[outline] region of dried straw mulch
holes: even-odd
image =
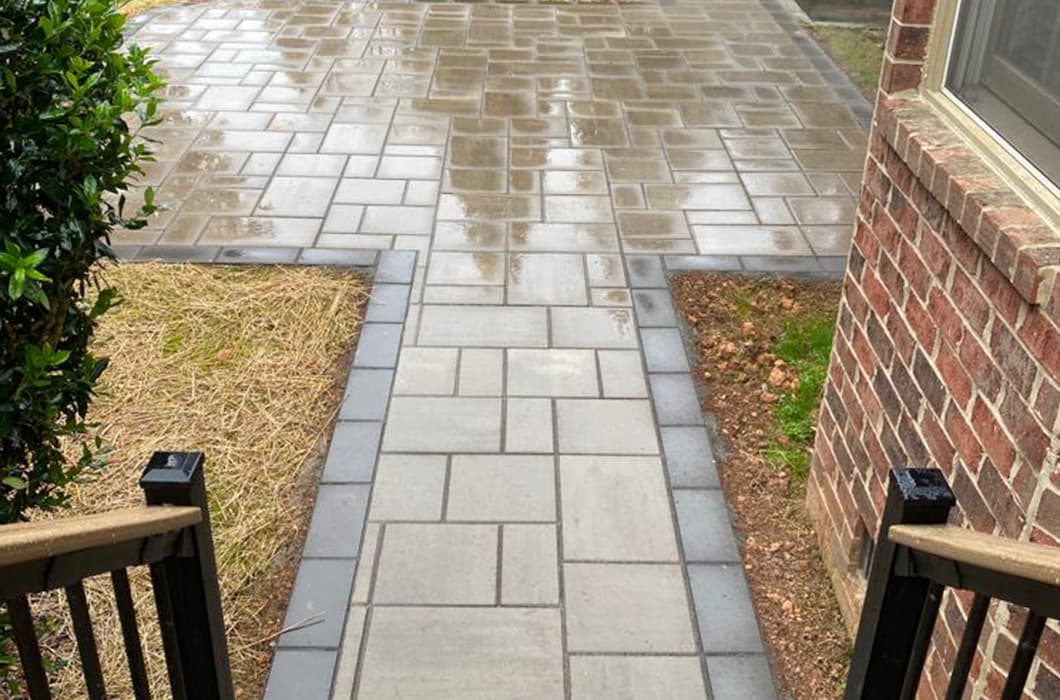
[[[105,316],[97,336],[100,353],[112,357],[102,390],[89,415],[112,450],[106,470],[76,491],[73,512],[88,513],[143,503],[136,479],[155,450],[196,450],[205,452],[213,531],[237,698],[260,697],[304,536],[321,455],[339,405],[350,352],[357,337],[369,285],[353,272],[315,268],[191,266],[140,264],[107,269],[104,277],[122,292],[126,302]],[[89,589],[94,621],[110,697],[132,697],[108,579],[100,576]],[[59,628],[45,640],[55,655],[70,662],[55,673],[53,689],[57,698],[83,697],[85,692],[64,604],[57,596],[42,600],[37,610],[58,621]],[[145,571],[137,570],[133,585],[156,697],[169,697],[156,619]]]

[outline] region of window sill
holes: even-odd
[[[917,97],[902,96],[882,99],[877,112],[878,131],[917,178],[977,245],[996,268],[1009,280],[1024,299],[1033,305],[1046,302],[1060,267],[1060,233],[1019,195],[929,104]]]

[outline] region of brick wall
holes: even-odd
[[[896,0],[886,54],[828,381],[822,406],[807,500],[844,614],[855,625],[864,584],[858,565],[866,533],[875,538],[890,466],[936,466],[944,471],[961,505],[957,524],[1006,537],[1060,546],[1060,472],[1057,463],[1060,393],[1060,284],[1053,284],[1060,260],[1060,232],[1051,229],[919,97],[921,71],[932,27],[935,0]],[[994,603],[990,611],[973,671],[970,697],[998,698],[1024,618],[1019,611]],[[946,594],[919,697],[942,697],[971,600],[970,596]],[[1060,631],[1050,622],[1025,697],[1046,700],[1060,699]]]

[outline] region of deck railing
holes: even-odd
[[[1060,548],[1010,540],[945,524],[956,500],[940,471],[932,469],[892,469],[886,503],[873,558],[844,700],[912,700],[916,695],[944,590],[948,587],[972,591],[974,596],[944,697],[948,700],[959,700],[963,695],[990,602],[994,598],[1026,609],[1028,613],[1003,689],[1002,700],[1020,699],[1047,619],[1060,619]]]
[[[83,582],[93,576],[110,575],[135,699],[145,700],[151,696],[127,569],[136,566],[149,566],[171,692],[174,700],[229,700],[233,693],[208,510],[201,453],[155,453],[140,479],[147,505],[100,514],[0,527],[0,597],[8,611],[30,700],[46,700],[52,696],[32,616],[30,595],[61,588],[65,591],[85,683],[85,695],[93,700],[108,698]]]

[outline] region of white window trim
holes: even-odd
[[[1060,187],[1024,156],[984,119],[977,114],[945,85],[952,56],[956,44],[958,11],[965,0],[940,0],[936,7],[933,29],[924,70],[921,93],[924,99],[986,160],[1008,185],[1025,199],[1056,230],[1060,233]]]

